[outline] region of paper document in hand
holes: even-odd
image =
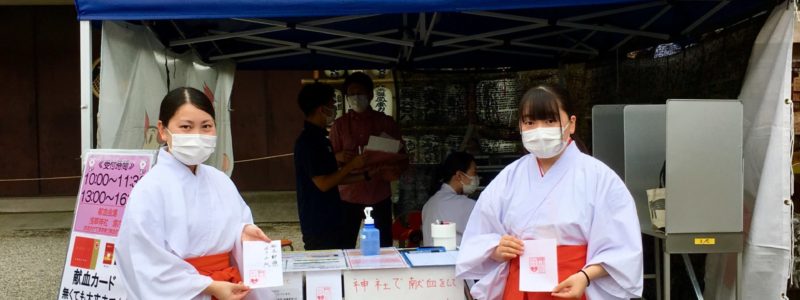
[[[524,240],[524,252],[520,258],[520,271],[519,290],[531,292],[550,292],[555,288],[558,283],[557,254],[556,248],[557,244],[555,239],[543,239],[539,240]]]
[[[268,243],[261,241],[243,241],[243,268],[242,272],[244,284],[251,288],[258,288],[283,286],[283,265],[280,240],[274,240]]]
[[[378,151],[392,153],[398,153],[401,145],[400,141],[395,139],[376,136],[370,136],[368,143],[364,149],[372,151]]]

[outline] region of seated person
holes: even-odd
[[[433,240],[431,236],[431,223],[438,221],[456,222],[456,243],[459,245],[469,217],[476,202],[466,196],[475,192],[479,184],[479,178],[476,173],[476,164],[473,156],[465,152],[452,152],[445,160],[439,168],[432,189],[439,188],[429,199],[422,209],[423,246],[433,246]]]

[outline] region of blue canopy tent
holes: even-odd
[[[193,49],[206,61],[234,59],[239,69],[315,69],[384,68],[431,69],[452,68],[506,68],[531,69],[553,67],[560,61],[582,61],[598,56],[673,41],[689,42],[701,33],[725,27],[771,8],[776,1],[729,0],[721,1],[579,0],[497,1],[479,0],[457,1],[387,1],[371,0],[359,1],[323,0],[288,1],[254,1],[250,0],[220,1],[205,0],[192,2],[155,0],[137,1],[106,1],[76,0],[80,20],[144,20],[165,44],[177,52]]]
[[[92,146],[91,39],[91,21],[118,20],[140,23],[150,28],[162,42],[175,52],[193,51],[206,61],[234,60],[239,69],[350,69],[374,68],[426,69],[530,69],[554,67],[563,62],[584,61],[604,56],[618,56],[629,51],[671,42],[690,44],[706,33],[727,27],[768,12],[782,0],[676,0],[664,1],[642,0],[416,0],[394,1],[370,0],[233,0],[229,1],[207,0],[184,1],[168,0],[75,0],[81,25],[82,143],[84,152]]]

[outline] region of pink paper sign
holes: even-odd
[[[78,196],[78,202],[75,220],[73,227],[73,231],[116,237],[120,227],[125,207],[133,187],[144,175],[150,169],[152,156],[148,155],[124,154],[111,154],[107,153],[99,154],[88,153]]]

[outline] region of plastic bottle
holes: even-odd
[[[366,207],[364,210],[365,215],[365,219],[364,226],[361,232],[360,239],[360,246],[362,255],[367,256],[378,255],[380,250],[380,236],[379,229],[375,228],[374,219],[371,217],[372,207]]]

